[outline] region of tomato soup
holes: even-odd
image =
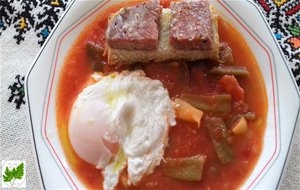
[[[255,119],[248,121],[248,131],[242,135],[231,135],[229,144],[234,154],[233,160],[226,164],[221,164],[215,150],[209,132],[205,126],[205,122],[201,122],[201,127],[195,127],[193,123],[177,120],[177,125],[171,128],[169,132],[169,145],[166,149],[164,157],[173,158],[179,158],[202,154],[207,156],[201,181],[197,182],[190,182],[174,179],[164,175],[162,166],[157,166],[152,174],[144,176],[136,186],[127,186],[125,182],[127,178],[125,171],[121,174],[117,189],[199,189],[237,189],[241,187],[253,170],[262,151],[264,134],[266,126],[267,104],[267,98],[263,80],[261,73],[254,57],[243,37],[232,25],[220,16],[218,22],[220,42],[226,42],[232,49],[235,65],[246,67],[250,75],[246,77],[237,77],[240,86],[244,89],[245,95],[243,102],[237,101],[232,101],[232,109],[229,115],[206,113],[207,117],[220,117],[226,121],[233,115],[244,110],[255,113]],[[68,120],[73,103],[80,92],[89,84],[93,83],[91,76],[94,72],[89,63],[86,51],[86,42],[91,41],[105,46],[105,33],[109,15],[117,11],[122,7],[135,4],[140,1],[132,1],[116,5],[106,10],[81,32],[73,46],[66,57],[60,76],[56,100],[57,120],[57,125],[60,138],[68,163],[81,181],[89,189],[103,189],[103,178],[100,170],[80,159],[76,154],[71,145],[68,134]],[[116,71],[142,69],[148,77],[160,80],[168,90],[170,97],[174,98],[186,93],[197,95],[202,94],[220,94],[224,92],[219,83],[221,76],[209,74],[214,65],[215,61],[205,60],[199,61],[137,64],[129,66],[110,66],[106,64],[101,70],[105,75]],[[169,0],[165,0],[161,3],[165,6],[169,6]]]

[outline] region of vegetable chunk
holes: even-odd
[[[227,130],[224,122],[223,119],[216,117],[206,117],[205,120],[205,127],[207,127],[209,134],[211,138],[216,152],[218,157],[222,164],[225,164],[230,162],[233,160],[234,156],[233,152],[227,141],[228,135],[228,130]]]
[[[238,135],[242,135],[246,133],[248,129],[247,119],[246,121],[245,117],[240,117],[234,124],[231,130],[232,130],[233,134]]]
[[[245,94],[244,90],[239,84],[236,78],[232,75],[225,75],[219,80],[219,84],[224,88],[226,92],[231,94],[234,100],[238,101],[243,100],[244,100],[245,96]]]
[[[241,116],[248,120],[255,120],[256,118],[256,114],[253,112],[249,112],[247,113],[238,115]]]
[[[217,95],[196,95],[186,94],[182,94],[181,98],[189,103],[196,108],[201,110],[206,111],[221,113],[229,113],[231,110],[231,95],[227,94]]]
[[[101,45],[91,41],[88,41],[86,44],[86,52],[89,64],[90,64],[91,68],[95,71],[101,71],[106,63],[105,62],[105,58],[103,57],[104,49]]]
[[[204,165],[206,160],[206,156],[204,155],[195,155],[197,156],[182,158],[165,158],[166,163],[162,163],[163,172],[165,175],[175,179],[187,181],[201,181]]]
[[[232,64],[234,63],[234,59],[233,55],[232,50],[227,43],[221,42],[223,43],[220,43],[219,61],[220,62],[226,64]]]
[[[243,76],[249,76],[249,73],[246,67],[240,66],[238,66],[226,65],[221,64],[216,67],[213,67],[211,71],[210,72],[211,74],[226,75]]]
[[[202,111],[197,109],[185,101],[181,99],[177,98],[176,98],[174,102],[175,102],[175,106],[176,116],[178,119],[181,119],[185,121],[192,122],[196,122],[198,127],[200,126],[200,122],[203,115],[203,113]]]

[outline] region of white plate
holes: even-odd
[[[233,24],[242,34],[255,55],[264,78],[268,99],[268,108],[267,125],[264,142],[264,147],[260,157],[256,166],[247,180],[242,187],[244,189],[275,189],[278,185],[283,172],[292,138],[296,126],[299,110],[299,92],[287,63],[267,23],[259,9],[255,4],[248,0],[232,1],[224,1],[216,0],[211,2],[217,9],[219,13]],[[92,1],[76,1],[72,2],[67,10],[55,27],[40,51],[26,77],[26,93],[37,155],[44,186],[46,189],[70,189],[70,187],[77,189],[85,188],[79,181],[67,162],[65,157],[57,135],[55,105],[56,90],[59,73],[64,61],[65,56],[82,29],[96,17],[102,11],[113,4],[120,2],[121,0],[96,0]]]

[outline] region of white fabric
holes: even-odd
[[[36,55],[40,49],[40,46],[37,42],[36,34],[33,32],[29,32],[26,36],[26,40],[17,46],[13,38],[14,28],[7,28],[2,34],[0,38],[1,49],[0,50],[1,59],[0,70],[0,102],[0,151],[0,160],[22,160],[26,161],[26,189],[41,189],[42,187],[40,183],[35,155],[35,152],[32,141],[33,138],[29,118],[27,111],[26,105],[22,104],[20,109],[16,109],[16,104],[7,102],[10,95],[10,90],[7,89],[14,81],[15,76],[19,74],[25,76]]]

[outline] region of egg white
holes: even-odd
[[[145,76],[144,72],[140,70],[131,72],[125,71],[107,76],[103,77],[100,81],[88,87],[81,92],[73,106],[70,119],[70,138],[72,146],[78,155],[88,162],[93,164],[99,168],[104,168],[102,173],[104,177],[104,190],[112,189],[117,185],[120,174],[127,165],[128,179],[128,184],[137,184],[144,175],[151,173],[160,162],[163,157],[165,148],[168,141],[168,133],[169,127],[176,124],[174,111],[172,105],[168,92],[159,80],[153,80]],[[114,156],[109,148],[103,142],[103,140],[109,143],[119,143],[119,152]],[[79,144],[86,141],[92,146]]]

